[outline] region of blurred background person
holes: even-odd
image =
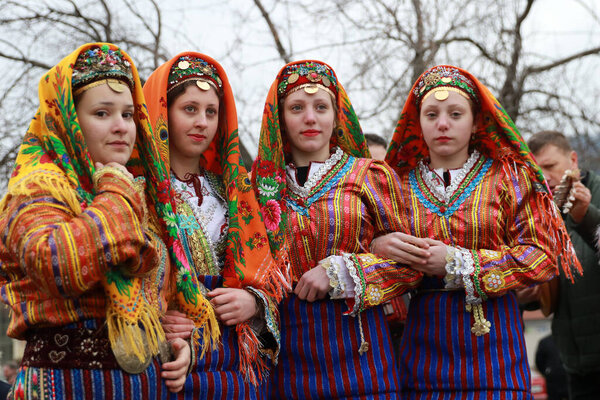
[[[552,335],[546,335],[538,344],[535,355],[535,364],[537,368],[544,377],[546,384],[546,392],[548,396],[548,400],[563,400],[568,398],[568,394],[566,373],[560,359],[558,351]]]
[[[14,360],[9,360],[4,364],[2,368],[5,381],[9,383],[11,386],[14,384],[17,373],[18,367],[18,363]]]
[[[384,160],[387,151],[387,147],[388,143],[384,138],[379,135],[371,133],[364,134],[372,158],[378,160]]]
[[[570,399],[600,399],[600,289],[600,271],[597,239],[595,233],[600,223],[600,178],[595,172],[582,170],[579,174],[579,181],[574,183],[569,195],[573,204],[569,212],[563,217],[583,270],[583,275],[572,284],[561,274],[558,301],[552,324],[552,333],[567,373]],[[555,131],[543,131],[535,134],[529,139],[528,144],[552,190],[554,194],[566,171],[578,169],[578,156],[563,133]]]

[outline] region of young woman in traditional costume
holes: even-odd
[[[560,263],[569,277],[579,265],[560,216],[556,211],[542,174],[512,121],[487,88],[468,72],[451,66],[437,66],[427,71],[417,80],[406,102],[386,158],[387,163],[398,171],[401,182],[401,193],[397,200],[399,218],[410,222],[410,235],[428,240],[427,256],[411,254],[411,247],[392,234],[376,239],[371,246],[374,252],[408,264],[426,274],[411,300],[401,344],[400,381],[404,398],[435,399],[530,399],[530,375],[519,308],[513,290],[546,281],[556,275]]]
[[[0,228],[1,298],[12,310],[8,335],[28,341],[11,397],[15,399],[58,398],[97,399],[166,398],[168,390],[176,391],[182,389],[190,359],[189,345],[180,339],[174,341],[175,362],[163,356],[169,353],[159,318],[159,285],[147,276],[160,277],[170,269],[165,245],[161,239],[161,224],[173,213],[160,202],[153,185],[165,178],[146,113],[141,86],[136,69],[128,55],[113,44],[85,44],[65,58],[41,78],[39,86],[40,107],[23,140],[1,209]],[[146,180],[153,183],[147,186],[148,203],[144,188]]]
[[[300,61],[285,65],[270,88],[265,107],[258,152],[252,175],[261,205],[268,209],[267,228],[272,240],[289,249],[293,292],[280,306],[282,345],[278,366],[271,373],[271,395],[275,398],[395,398],[399,389],[389,331],[381,304],[417,284],[422,274],[370,253],[369,246],[374,236],[401,229],[396,213],[398,192],[396,175],[385,163],[368,159],[369,153],[357,119],[347,95],[330,66],[317,61]]]
[[[278,263],[273,258],[260,209],[241,159],[234,98],[225,71],[214,59],[199,53],[187,52],[178,55],[158,68],[149,78],[144,87],[153,126],[162,139],[163,156],[171,172],[170,185],[164,189],[173,192],[173,204],[177,214],[176,227],[183,237],[184,249],[178,257],[188,260],[200,282],[206,289],[220,324],[212,327],[222,332],[221,342],[213,351],[200,344],[192,359],[195,363],[181,396],[187,398],[259,398],[264,396],[264,380],[268,359],[275,361],[279,350],[279,335],[277,306],[288,286],[282,267],[285,254],[277,255]],[[168,337],[205,337],[208,333],[193,328],[184,309],[172,308],[162,320]],[[181,280],[177,277],[177,292]]]

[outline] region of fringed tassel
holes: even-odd
[[[263,276],[260,282],[256,287],[260,289],[260,291],[277,303],[279,303],[291,290],[290,277],[286,278],[286,273],[281,271],[279,268],[270,268],[268,275]]]
[[[470,304],[466,303],[465,306],[466,311],[472,313],[474,320],[471,332],[477,336],[481,336],[486,334],[490,332],[491,322],[486,320],[484,311],[483,310],[483,305],[480,303],[474,304]]]
[[[148,355],[153,356],[157,355],[159,351],[159,343],[165,341],[165,335],[159,319],[158,312],[148,304],[144,302],[140,311],[139,318],[135,321],[128,321],[114,309],[107,310],[107,323],[109,340],[113,349],[119,340],[121,341],[120,346],[127,355],[137,357],[140,361],[144,361]]]
[[[555,244],[553,248],[558,250],[557,258],[557,267],[562,269],[565,276],[572,282],[574,282],[574,273],[576,272],[581,276],[583,272],[581,265],[577,257],[569,235],[558,209],[552,200],[551,196],[546,194],[541,194],[539,202],[539,207],[543,210],[551,210],[552,214],[549,223],[549,233],[552,237]]]
[[[262,346],[260,340],[247,321],[236,326],[236,332],[238,337],[238,341],[240,365],[240,371],[244,374],[247,381],[254,385],[258,384],[268,372],[267,364],[263,355]],[[277,305],[291,289],[291,286],[286,278],[286,271],[279,267],[268,268],[269,274],[263,275],[260,283],[255,287],[260,288],[261,294],[267,297]],[[287,261],[281,263],[287,269]],[[275,358],[272,362],[276,363]]]
[[[561,215],[560,211],[553,201],[552,196],[546,184],[547,191],[542,191],[532,187],[536,200],[537,210],[542,223],[551,239],[554,249],[559,250],[556,257],[557,271],[561,268],[566,277],[573,282],[575,272],[582,276],[582,270],[581,265],[578,259]],[[519,180],[521,173],[526,174],[532,183],[539,182],[532,169],[521,160],[510,156],[504,156],[502,160],[505,173]]]
[[[198,329],[193,330],[192,345],[200,351],[200,357],[204,357],[206,351],[216,349],[220,342],[220,328],[214,310],[206,298],[200,295],[202,303],[201,310],[202,315],[191,315],[187,313],[194,322],[195,325]],[[189,308],[185,304],[181,310],[185,310]]]
[[[263,378],[267,372],[267,366],[265,361],[260,354],[260,341],[256,334],[247,321],[236,326],[236,330],[238,338],[239,353],[240,361],[240,371],[244,374],[247,381],[256,386]]]

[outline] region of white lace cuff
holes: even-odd
[[[470,251],[464,248],[447,246],[446,264],[445,268],[447,273],[445,279],[446,284],[445,287],[450,289],[464,287],[466,294],[466,302],[469,304],[477,304],[481,303],[481,298],[475,294],[475,289],[472,277],[471,276],[474,271],[474,260]]]
[[[355,293],[354,286],[355,286],[354,281],[350,274],[343,256],[333,255],[320,261],[319,265],[325,268],[328,277],[332,288],[329,293],[331,299],[342,299],[354,297]]]
[[[462,278],[462,274],[464,269],[464,261],[462,257],[462,253],[454,247],[450,246],[446,246],[447,251],[446,258],[446,266],[445,264],[446,275],[444,279],[446,283],[444,287],[450,289],[464,287]]]

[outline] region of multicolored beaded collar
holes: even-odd
[[[416,104],[418,108],[429,95],[434,94],[436,99],[442,101],[447,99],[450,91],[455,92],[470,100],[475,104],[479,104],[479,100],[477,90],[474,82],[464,75],[456,68],[448,66],[435,66],[422,74],[420,78],[415,85],[414,89],[414,93],[416,97]]]
[[[337,99],[338,91],[336,78],[332,70],[326,65],[312,61],[308,61],[295,64],[288,65],[281,74],[277,90],[278,98],[283,98],[292,93],[303,88],[308,94],[313,94],[317,92],[319,88],[324,90],[330,94],[334,100]]]
[[[168,92],[189,80],[195,80],[197,85],[201,90],[205,91],[209,90],[211,86],[215,89],[218,94],[221,94],[222,81],[218,74],[217,69],[210,63],[198,57],[186,55],[181,57],[173,64],[169,74],[167,92]]]

